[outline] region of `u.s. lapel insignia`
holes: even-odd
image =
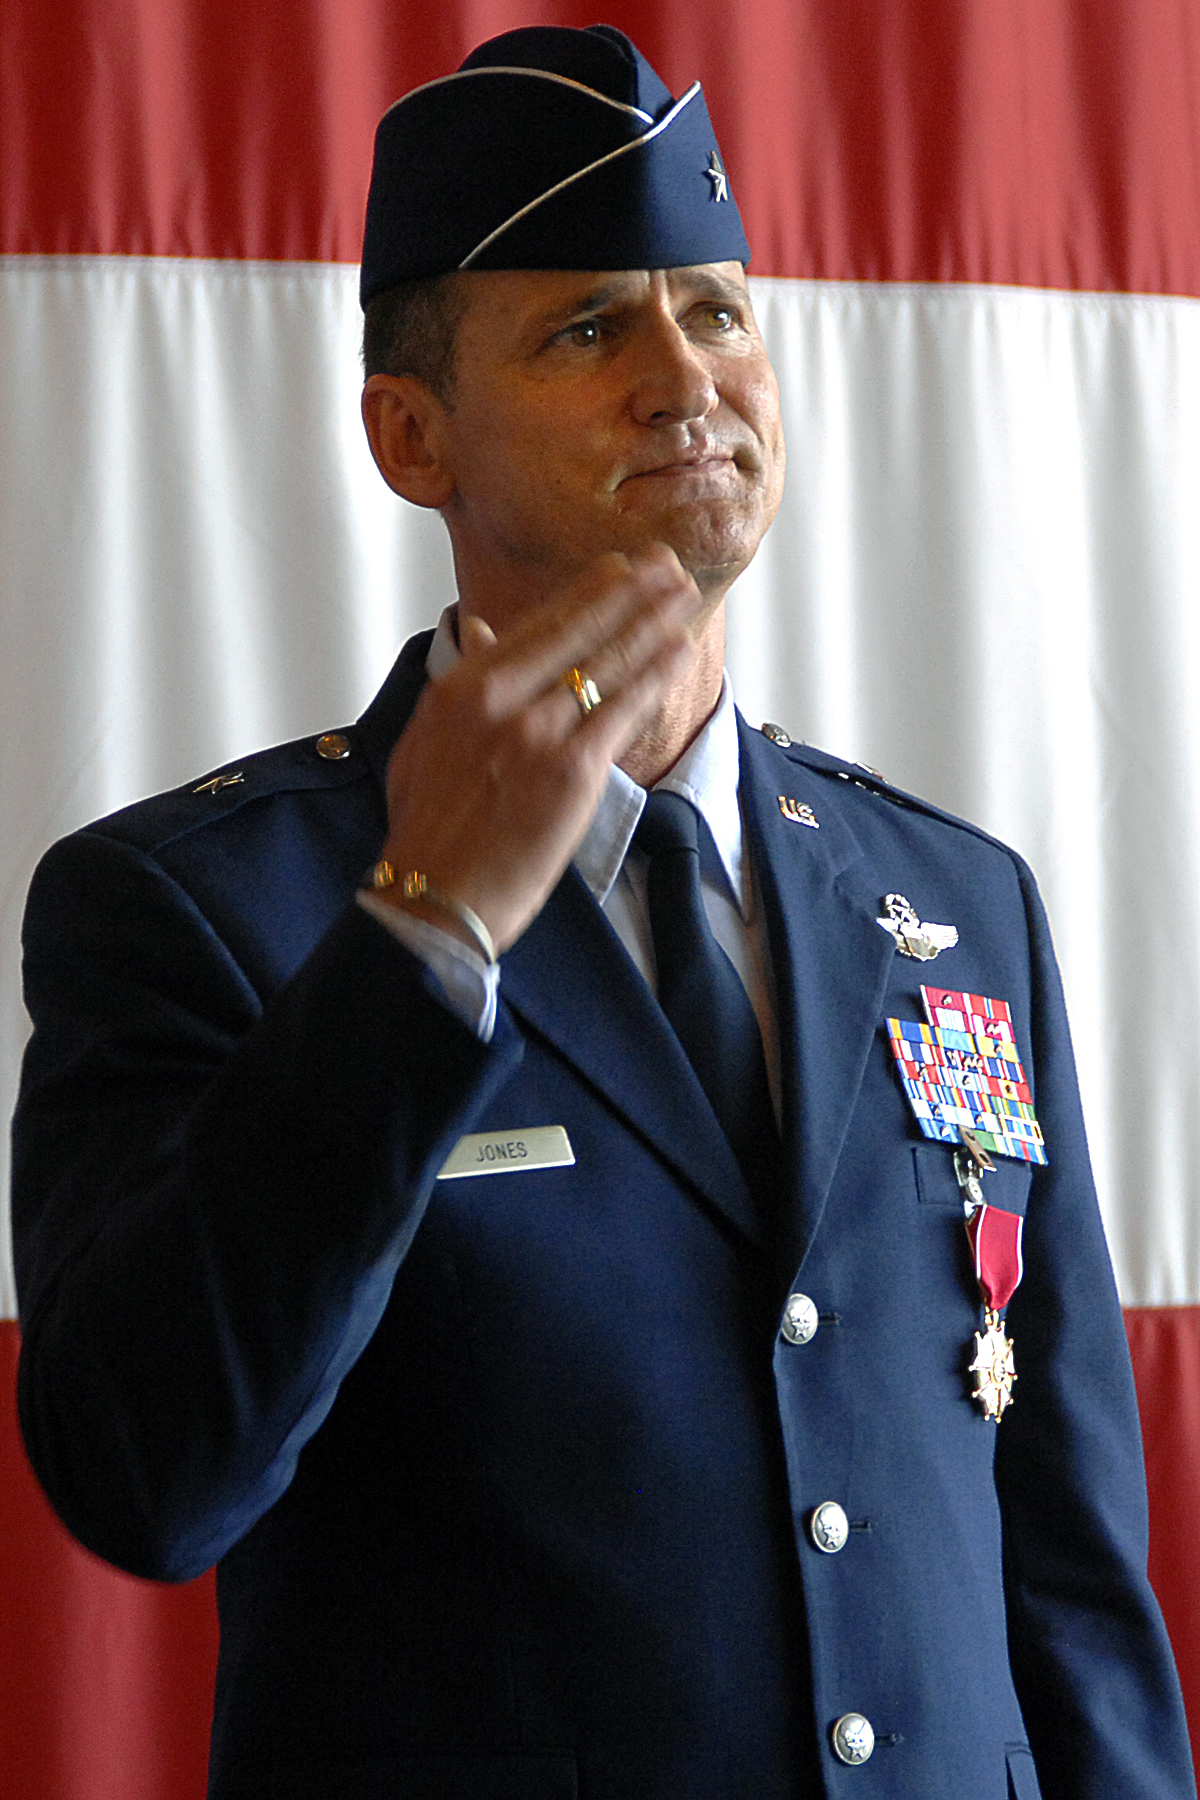
[[[813,829],[819,829],[819,823],[812,809],[807,804],[801,803],[789,796],[778,795],[778,801],[783,817],[789,820],[806,826]]]
[[[711,198],[715,203],[729,200],[727,176],[720,161],[717,151],[713,149],[710,153],[709,164],[704,172],[712,184]]]
[[[890,893],[884,897],[885,914],[877,918],[877,923],[892,935],[901,954],[922,961],[934,959],[944,950],[954,947],[959,940],[956,926],[921,921],[911,903],[902,894]]]

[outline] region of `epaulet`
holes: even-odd
[[[764,722],[760,732],[791,761],[799,763],[817,773],[848,783],[898,807],[914,811],[950,825],[1002,850],[1011,858],[1014,854],[1010,847],[975,824],[891,783],[877,770],[859,761],[850,761],[791,738],[783,728],[770,722]]]
[[[153,851],[193,831],[230,816],[249,803],[286,792],[345,786],[369,773],[366,759],[356,742],[353,726],[305,737],[253,753],[183,785],[129,805],[86,828],[128,842],[145,851]]]

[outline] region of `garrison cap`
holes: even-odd
[[[698,81],[676,100],[630,40],[613,27],[530,27],[504,33],[473,50],[456,73],[420,86],[390,107],[377,128],[359,288],[363,305],[393,285],[465,269],[607,269],[658,268],[732,260],[748,263],[749,250]]]

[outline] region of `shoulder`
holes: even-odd
[[[852,761],[794,739],[781,727],[766,721],[759,729],[744,725],[744,740],[751,748],[759,775],[770,773],[772,764],[781,781],[788,772],[802,773],[806,782],[815,784],[846,821],[860,834],[926,838],[970,853],[975,846],[985,856],[993,852],[1016,870],[1023,881],[1033,881],[1028,866],[1014,849],[979,826],[888,780],[881,772],[859,761]]]
[[[384,798],[355,726],[311,735],[254,753],[93,822],[55,844],[42,858],[31,883],[25,921],[26,945],[73,930],[84,919],[93,934],[102,918],[119,921],[121,935],[136,928],[150,931],[162,908],[200,914],[221,934],[235,939],[251,920],[264,930],[309,941],[308,921],[327,922],[354,889],[377,850],[385,819]]]
[[[355,739],[355,727],[341,727],[261,750],[204,773],[179,786],[131,804],[84,827],[75,838],[99,835],[153,857],[186,838],[236,824],[245,814],[281,797],[334,794],[370,777],[369,765]]]
[[[350,729],[312,735],[251,755],[110,815],[57,842],[41,859],[30,885],[22,932],[29,1011],[43,1023],[56,996],[104,991],[106,983],[164,994],[206,985],[212,994],[270,995],[295,971],[345,909],[378,851],[385,820],[383,797],[367,757]]]

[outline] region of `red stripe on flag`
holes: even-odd
[[[53,1517],[26,1462],[14,1417],[18,1327],[0,1322],[0,1707],[0,1785],[6,1800],[199,1800],[205,1791],[217,1637],[212,1577],[174,1589],[121,1575],[77,1546]]]
[[[1200,1306],[1126,1310],[1125,1318],[1142,1420],[1151,1520],[1149,1570],[1172,1641],[1189,1714],[1194,1758],[1200,1768],[1200,1547],[1200,1321]]]
[[[676,91],[701,75],[746,219],[758,274],[842,279],[994,282],[1060,288],[1200,294],[1200,140],[1195,113],[1200,67],[1194,0],[1007,0],[1002,6],[942,0],[764,0],[735,12],[722,0],[615,0],[598,10],[594,0],[481,0],[421,9],[367,0],[0,0],[0,252],[119,253],[357,261],[373,128],[384,107],[407,88],[453,67],[472,44],[497,31],[536,21],[586,25],[599,10],[633,35]]]
[[[39,1492],[20,1445],[15,1416],[16,1325],[0,1323],[0,1665],[0,1760],[6,1800],[165,1800],[200,1800],[203,1790],[217,1641],[211,1577],[174,1589],[123,1577],[77,1547],[58,1524]],[[1146,1441],[1151,1518],[1150,1572],[1171,1634],[1191,1718],[1200,1726],[1200,1543],[1194,1525],[1200,1514],[1200,1307],[1134,1310],[1125,1313]],[[1200,1730],[1193,1728],[1193,1747],[1200,1762]]]

